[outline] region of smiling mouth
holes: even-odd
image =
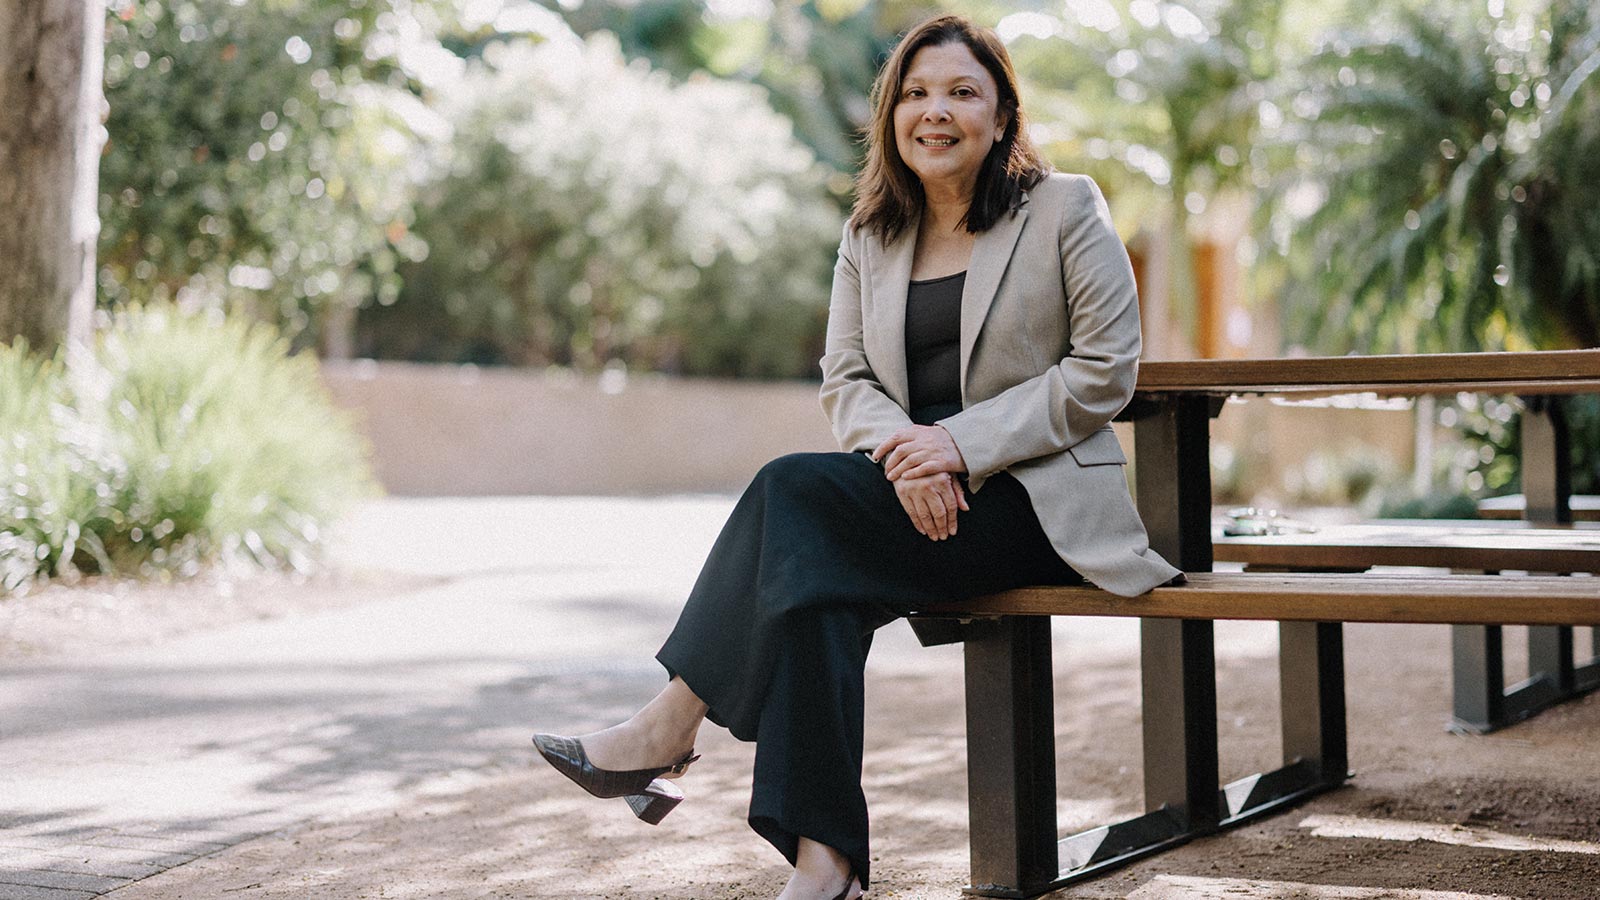
[[[941,137],[937,138],[931,137],[917,137],[917,142],[925,146],[937,148],[949,147],[954,145],[958,139],[954,138]]]

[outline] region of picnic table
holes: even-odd
[[[927,610],[951,624],[943,638],[965,641],[972,895],[1031,897],[1209,833],[1249,821],[1340,785],[1346,780],[1342,621],[1435,622],[1497,628],[1502,624],[1544,625],[1557,629],[1538,649],[1557,656],[1563,628],[1571,660],[1570,624],[1600,625],[1600,578],[1452,575],[1424,578],[1356,573],[1213,573],[1209,425],[1230,396],[1270,394],[1306,397],[1369,392],[1391,397],[1476,391],[1524,397],[1524,481],[1530,520],[1571,521],[1563,395],[1600,391],[1600,350],[1144,363],[1134,399],[1122,417],[1134,421],[1136,498],[1154,549],[1191,576],[1186,586],[1159,588],[1138,598],[1120,598],[1089,586],[1029,588]],[[1145,815],[1060,839],[1056,828],[1052,675],[1049,617],[1055,614],[1140,616]],[[1280,621],[1280,669],[1284,766],[1219,786],[1213,619],[1252,618]]]
[[[1373,567],[1424,567],[1483,572],[1518,571],[1557,573],[1600,573],[1600,528],[1593,522],[1546,526],[1525,521],[1429,520],[1376,520],[1359,524],[1328,526],[1309,532],[1242,536],[1213,533],[1217,559],[1242,564],[1250,571],[1365,571]],[[1600,631],[1592,631],[1588,661],[1578,664],[1570,626],[1545,626],[1530,630],[1530,671],[1528,677],[1507,687],[1500,625],[1453,625],[1453,705],[1449,728],[1481,734],[1517,722],[1558,703],[1572,700],[1600,687]]]

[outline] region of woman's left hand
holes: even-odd
[[[897,480],[904,477],[923,477],[941,473],[959,474],[966,471],[966,464],[954,440],[946,429],[939,425],[930,426],[912,425],[895,432],[872,452],[871,459],[875,462],[881,461],[890,480]]]

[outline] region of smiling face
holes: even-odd
[[[992,146],[1003,137],[1006,124],[999,115],[999,92],[995,79],[963,42],[957,41],[919,48],[908,64],[893,113],[896,147],[902,160],[921,180],[924,190],[970,199],[979,171]]]

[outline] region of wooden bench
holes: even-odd
[[[1473,575],[1407,579],[1367,574],[1272,575],[1260,573],[1213,573],[1208,425],[1232,394],[1328,395],[1363,392],[1400,396],[1474,391],[1524,396],[1524,482],[1531,520],[1570,521],[1562,395],[1600,391],[1600,350],[1558,352],[1145,363],[1135,398],[1121,418],[1134,421],[1136,498],[1154,548],[1190,575],[1190,583],[1128,599],[1087,587],[1030,588],[953,604],[920,614],[923,624],[945,623],[942,640],[964,640],[969,761],[969,796],[971,828],[971,895],[1030,897],[1278,809],[1339,785],[1348,777],[1345,755],[1342,621],[1443,622],[1473,626],[1523,624],[1567,630],[1574,624],[1600,625],[1600,578]],[[1145,815],[1058,840],[1055,800],[1053,691],[1049,615],[1115,615],[1140,617]],[[1285,767],[1219,786],[1213,620],[1221,617],[1279,620]]]
[[[1591,522],[1562,526],[1539,526],[1523,521],[1437,520],[1379,520],[1366,523],[1319,528],[1316,532],[1253,536],[1212,535],[1216,560],[1242,563],[1249,571],[1363,571],[1376,566],[1417,566],[1494,573],[1504,570],[1551,573],[1600,573],[1600,531]],[[1557,646],[1534,651],[1530,657],[1556,659],[1552,669],[1533,669],[1526,679],[1508,686],[1503,658],[1503,638],[1499,624],[1477,626],[1456,624],[1452,630],[1454,678],[1451,729],[1481,734],[1517,722],[1545,709],[1600,688],[1600,630],[1591,630],[1588,661],[1578,662],[1575,648],[1564,655],[1562,627],[1536,629],[1532,635],[1555,639]]]
[[[1349,777],[1346,746],[1342,622],[1561,625],[1600,625],[1600,577],[1556,576],[1328,574],[1192,573],[1185,584],[1126,599],[1092,587],[1034,587],[926,609],[919,615],[965,619],[969,758],[990,761],[986,766],[970,766],[971,894],[996,897],[1032,897],[1216,831],[1231,828],[1338,786]],[[1173,659],[1146,654],[1142,663],[1146,814],[1057,840],[1053,739],[1053,688],[1046,617],[1056,615],[1141,617],[1147,641],[1151,632],[1174,632],[1187,654]],[[1282,767],[1220,786],[1210,626],[1216,618],[1279,621]],[[1011,642],[1024,643],[1025,653],[1006,652]],[[1008,664],[1001,670],[993,665],[997,654]]]

